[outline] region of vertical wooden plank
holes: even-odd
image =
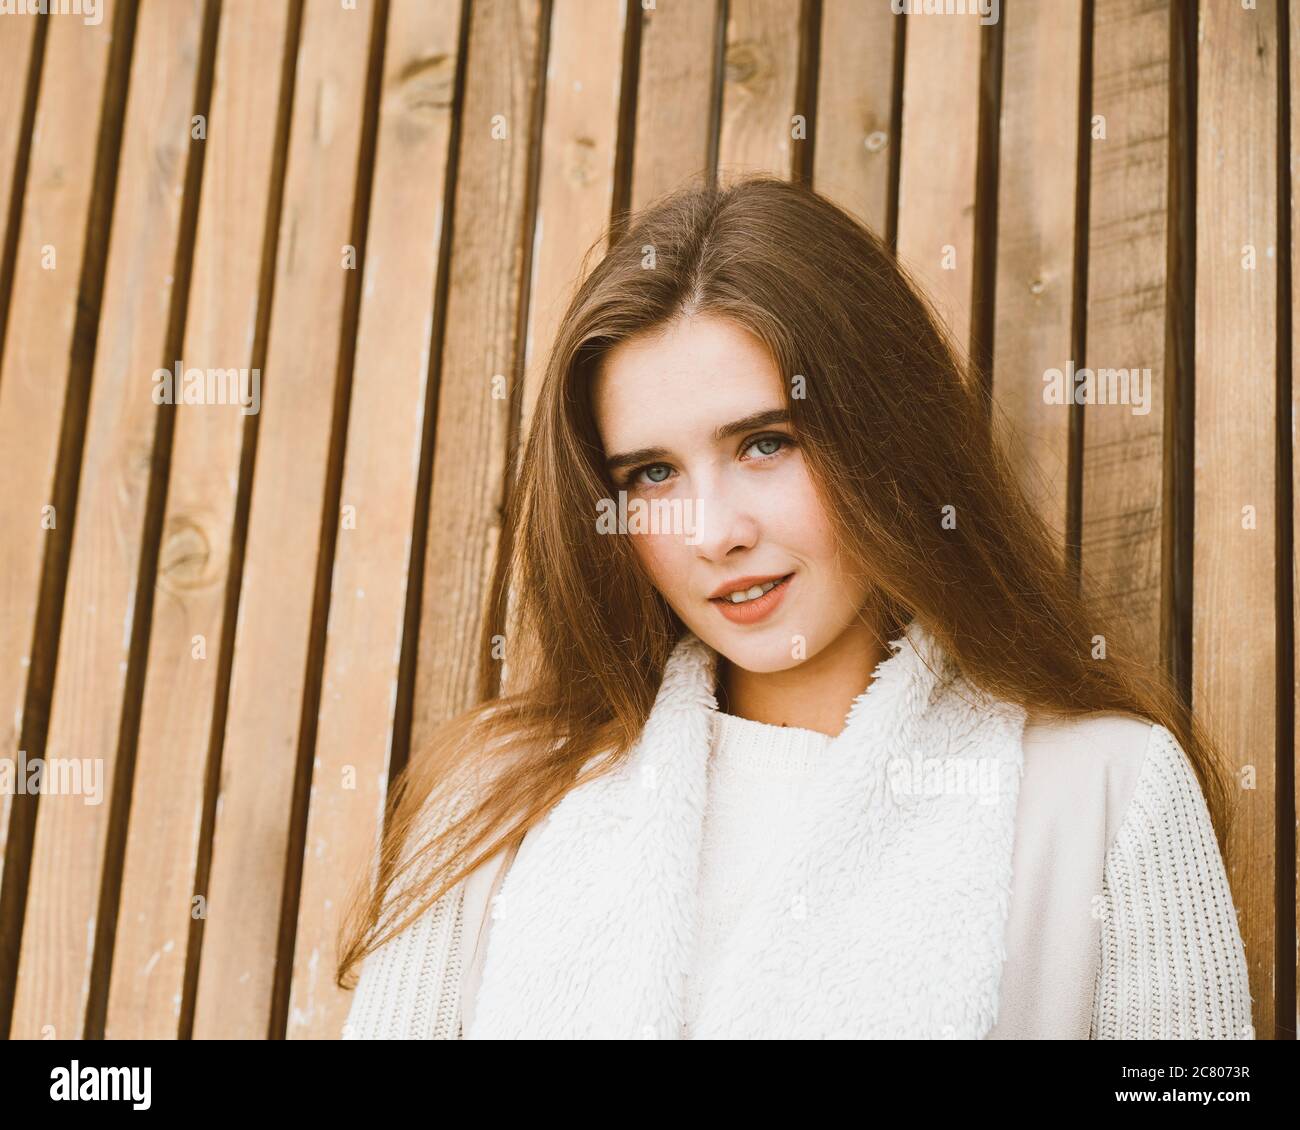
[[[714,131],[715,77],[719,29],[719,0],[657,0],[653,8],[635,7],[641,22],[641,42],[630,207],[636,211],[694,176],[706,181],[713,173],[710,149]]]
[[[1257,6],[1202,4],[1198,45],[1195,505],[1193,612],[1193,704],[1237,768],[1254,767],[1254,787],[1242,788],[1238,819],[1228,840],[1227,865],[1246,947],[1257,1037],[1275,1038],[1278,1017],[1275,967],[1276,673],[1276,430],[1279,424],[1276,390],[1278,182],[1278,6],[1275,0],[1258,0]]]
[[[22,127],[26,124],[28,88],[34,54],[37,48],[38,19],[5,20],[0,26],[0,106],[5,107],[6,127],[0,134],[0,253],[7,252],[17,240],[17,223],[10,227],[11,211],[19,187],[15,182],[20,152],[28,140]],[[0,345],[3,345],[5,312],[10,291],[12,265],[0,254]],[[0,830],[0,847],[4,833]]]
[[[1279,312],[1279,317],[1290,318],[1290,328],[1292,413],[1291,417],[1292,489],[1293,506],[1292,525],[1292,593],[1296,619],[1293,628],[1293,642],[1300,641],[1300,602],[1295,601],[1295,594],[1300,592],[1300,557],[1294,549],[1295,530],[1300,530],[1300,486],[1297,482],[1297,471],[1295,426],[1300,417],[1300,271],[1300,66],[1295,57],[1300,50],[1300,2],[1290,0],[1288,38],[1290,149],[1286,182],[1289,186],[1289,215],[1291,250],[1291,310]],[[1292,864],[1296,900],[1293,905],[1280,907],[1279,914],[1293,914],[1296,937],[1300,940],[1300,856],[1293,855]],[[1293,669],[1296,678],[1293,708],[1293,739],[1300,734],[1295,722],[1300,706],[1300,654],[1293,653]],[[1292,748],[1295,811],[1300,813],[1300,742]],[[1290,1033],[1278,1032],[1283,1038],[1295,1039],[1300,1022],[1300,1005],[1298,1001],[1296,1012],[1290,1017]],[[1300,984],[1300,945],[1298,941],[1292,991]],[[1291,850],[1295,853],[1298,836],[1293,836]]]
[[[105,1032],[106,1039],[177,1039],[192,922],[213,715],[220,673],[228,574],[246,415],[237,403],[178,405],[158,567],[119,916]],[[250,0],[226,0],[222,9],[215,69],[181,369],[225,371],[256,368],[255,344],[265,296],[260,294],[269,203],[273,196],[277,116],[267,108],[280,106],[289,6]]]
[[[899,18],[906,19],[903,103],[897,244],[899,258],[934,302],[960,349],[970,348],[974,286],[974,264],[981,46],[981,22],[976,14],[925,14],[918,8]]]
[[[304,7],[289,147],[243,577],[236,630],[193,1031],[195,1038],[266,1038],[269,1031],[311,639],[322,522],[350,268],[354,204],[375,4],[362,0],[353,8],[316,0]]]
[[[102,311],[95,361],[46,756],[82,767],[84,794],[43,794],[40,798],[11,1034],[19,1038],[79,1038],[86,1026],[107,853],[110,815],[118,783],[119,729],[122,724],[153,449],[158,421],[152,376],[166,352],[203,21],[203,0],[185,0],[171,5],[145,4],[139,14]]]
[[[477,689],[479,633],[497,552],[509,454],[510,398],[494,393],[519,379],[524,363],[523,298],[530,239],[528,201],[530,171],[539,136],[544,7],[537,0],[489,0],[472,8],[456,189],[456,201],[424,567],[422,609],[410,745],[415,752],[427,743],[440,723],[473,703]]]
[[[0,27],[0,104],[6,108],[7,128],[0,136],[0,224],[4,223],[8,216],[13,186],[14,163],[23,138],[14,125],[21,120],[38,26],[38,17],[4,20]]]
[[[601,240],[612,214],[618,119],[622,78],[622,49],[627,10],[622,0],[555,0],[552,17],[537,211],[530,292],[520,436],[526,436],[558,321],[581,281],[583,258],[589,248],[596,247],[594,258],[603,252]]]
[[[402,650],[408,577],[435,313],[433,303],[443,232],[443,209],[459,42],[460,4],[429,5],[425,0],[394,0],[389,14],[363,292],[341,500],[356,521],[344,524],[337,543],[294,958],[287,1035],[291,1038],[337,1038],[352,998],[335,985],[339,915],[356,873],[374,854],[382,824]]]
[[[623,0],[556,0],[552,10],[531,267],[517,459],[521,458],[557,324],[584,275],[602,256],[613,207],[627,7]],[[495,555],[495,535],[487,553],[481,541],[430,537],[425,576],[443,578],[440,587],[424,586],[419,664],[423,705],[411,738],[414,746],[429,737],[430,727],[474,702],[478,686],[477,634],[461,637],[462,626],[481,617],[490,573],[482,571]],[[460,504],[450,504],[442,483],[454,489],[460,479],[441,475],[445,461],[441,443],[435,461],[430,530],[441,530],[442,513],[459,514]],[[492,373],[478,395],[492,397],[515,381],[511,373]],[[510,379],[495,391],[493,377]],[[472,621],[461,619],[472,600]],[[468,600],[450,594],[469,590]],[[513,609],[507,611],[507,625],[513,622]]]
[[[722,118],[719,144],[718,181],[723,184],[752,173],[764,172],[789,180],[794,173],[794,116],[801,111],[797,105],[802,4],[786,0],[728,0]]]
[[[1175,374],[1167,339],[1169,207],[1171,14],[1168,0],[1159,0],[1136,7],[1126,0],[1096,0],[1094,27],[1086,366],[1096,376],[1096,398],[1110,397],[1108,372],[1123,369],[1142,378],[1141,386],[1129,384],[1131,403],[1084,403],[1080,573],[1083,585],[1131,624],[1136,646],[1155,664],[1168,665],[1162,619],[1172,613],[1171,568],[1164,555],[1162,529],[1171,516],[1166,499],[1166,465],[1171,458],[1166,432],[1166,402]],[[1137,403],[1136,388],[1148,395],[1148,404]]]
[[[1000,139],[993,387],[996,432],[1017,469],[1020,484],[1058,535],[1064,553],[1069,462],[1069,402],[1048,403],[1043,375],[1054,368],[1064,373],[1073,355],[1073,307],[1082,17],[1082,0],[1061,0],[1051,5],[1018,4],[1004,15],[1004,74]]]
[[[0,755],[15,762],[24,745],[24,713],[32,671],[39,586],[49,541],[71,537],[71,513],[50,512],[43,522],[43,507],[54,505],[60,433],[69,386],[79,288],[87,251],[87,222],[94,200],[96,151],[116,7],[109,5],[99,26],[84,26],[73,20],[52,20],[47,38],[43,82],[39,91],[22,213],[19,224],[8,325],[0,371],[0,523]],[[10,885],[20,880],[5,868],[11,857],[8,841],[13,794],[0,793],[0,878]],[[57,75],[79,74],[77,85],[59,81]],[[6,938],[17,923],[4,923]],[[23,751],[35,758],[39,750]]]
[[[858,217],[883,238],[888,238],[892,154],[899,140],[893,136],[894,90],[894,60],[899,23],[887,4],[863,5],[856,0],[823,0],[817,91],[813,183],[815,189]]]

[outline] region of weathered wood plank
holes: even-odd
[[[641,20],[641,42],[631,189],[631,208],[635,211],[693,177],[705,180],[713,174],[710,149],[715,128],[714,113],[717,38],[720,32],[717,0],[658,0],[652,9],[636,8]]]
[[[1292,593],[1300,592],[1300,558],[1294,550],[1294,531],[1300,528],[1300,491],[1297,487],[1294,424],[1300,415],[1300,296],[1296,281],[1300,279],[1300,67],[1294,57],[1300,46],[1300,3],[1289,3],[1289,110],[1291,133],[1287,184],[1291,187],[1289,205],[1291,252],[1291,311],[1279,311],[1279,318],[1289,317],[1291,330],[1292,450],[1293,531],[1292,574]],[[1300,604],[1293,600],[1296,620],[1293,626],[1293,661],[1295,676],[1293,711],[1300,715],[1300,656],[1294,651],[1294,641],[1300,641]],[[1292,859],[1296,899],[1293,906],[1279,906],[1279,915],[1293,914],[1296,937],[1300,937],[1300,856]],[[1300,740],[1292,748],[1296,811],[1300,811]],[[1279,1036],[1292,1039],[1296,1037],[1298,1016],[1283,1017],[1279,1009]],[[1297,946],[1294,984],[1300,984],[1300,946]],[[1300,728],[1296,728],[1293,721],[1293,739],[1300,738]],[[1289,1022],[1289,1031],[1283,1029]]]
[[[33,57],[44,37],[38,37],[39,20],[20,18],[4,21],[0,26],[0,106],[5,107],[6,127],[0,134],[0,251],[7,251],[18,235],[17,224],[10,228],[11,212],[16,193],[21,194],[21,187],[14,182],[21,151],[28,138],[21,127],[26,124],[27,98]],[[12,284],[12,266],[0,258],[0,345],[3,341],[5,311]]]
[[[257,400],[246,411],[237,403],[184,404],[177,406],[168,491],[158,563],[148,659],[105,1036],[120,1039],[177,1039],[193,925],[214,710],[217,706],[228,583],[245,426]],[[280,106],[289,6],[250,0],[227,0],[221,12],[184,344],[180,358],[182,370],[252,370],[257,367],[258,325],[264,320],[263,263],[269,200],[275,195],[277,117],[266,108]],[[249,371],[247,391],[259,391]]]
[[[1198,43],[1195,512],[1193,608],[1193,704],[1242,776],[1252,767],[1254,779],[1237,793],[1241,804],[1227,844],[1227,868],[1246,945],[1256,1037],[1274,1039],[1279,1022],[1290,1025],[1291,1015],[1278,1016],[1276,966],[1276,701],[1276,442],[1280,419],[1277,399],[1278,73],[1279,12],[1276,0],[1258,0],[1257,6],[1205,4],[1201,7]]]
[[[426,407],[435,321],[434,292],[443,243],[444,203],[458,54],[460,5],[429,5],[426,0],[395,0],[389,12],[364,281],[341,497],[344,519],[337,542],[294,953],[287,1037],[337,1039],[352,998],[335,984],[339,918],[356,873],[373,856],[382,827],[402,649],[415,643],[404,639],[408,576]]]
[[[717,175],[721,185],[748,174],[764,172],[789,180],[794,173],[795,115],[802,110],[797,106],[802,5],[788,0],[729,0],[726,34],[723,103]]]
[[[203,22],[203,0],[182,0],[170,5],[145,5],[139,13],[103,302],[95,359],[46,755],[82,765],[87,789],[82,795],[42,794],[39,803],[11,1036],[79,1038],[87,1025],[101,920],[101,885],[108,866],[109,817],[114,805],[129,662],[135,632],[142,545],[159,414],[152,376],[166,354]],[[87,35],[91,29],[78,24],[72,34]]]
[[[99,26],[85,29],[70,20],[55,21],[46,43],[45,78],[38,96],[14,269],[8,325],[0,367],[0,508],[0,664],[0,755],[15,762],[25,743],[25,712],[33,668],[33,647],[41,580],[53,539],[71,539],[72,513],[59,513],[55,499],[60,442],[71,375],[79,287],[88,250],[87,223],[94,202],[96,150],[101,124],[101,105],[87,113],[86,91],[103,103],[116,7],[109,5]],[[0,792],[0,880],[18,882],[4,872],[11,857],[8,840],[14,795]],[[14,944],[19,923],[4,921],[6,945]],[[79,84],[60,83],[50,76],[79,73]]]
[[[627,7],[621,0],[557,0],[552,9],[535,222],[532,234],[532,251],[516,461],[522,459],[535,405],[560,318],[584,276],[602,254],[613,211]],[[425,577],[440,576],[438,591],[425,586],[420,666],[430,673],[424,689],[436,688],[430,701],[454,713],[475,701],[478,676],[477,637],[467,653],[459,649],[460,636],[438,631],[440,618],[450,613],[461,624],[460,609],[472,603],[474,617],[483,615],[489,568],[496,555],[496,533],[489,543],[457,537],[437,546],[431,536]],[[445,503],[438,472],[444,464],[441,450],[435,463],[434,516]],[[477,394],[491,397],[512,384],[489,381]],[[513,602],[506,614],[505,636],[513,637]],[[508,683],[509,642],[501,679]]]
[[[981,51],[981,23],[976,15],[917,14],[899,17],[907,20],[906,28],[897,247],[899,259],[927,292],[962,350],[970,349],[974,284],[974,262]]]
[[[1051,5],[1020,4],[1007,13],[1005,25],[998,203],[998,227],[993,375],[994,420],[998,436],[1016,466],[1021,485],[1065,546],[1070,446],[1070,404],[1047,402],[1043,375],[1054,368],[1064,373],[1072,357],[1082,18],[1082,0],[1061,0]]]
[[[813,186],[866,224],[887,241],[891,192],[891,159],[899,141],[893,134],[895,49],[900,22],[886,4],[863,5],[856,0],[824,0],[822,8],[813,176]]]
[[[322,521],[338,522],[337,514],[323,516],[341,349],[351,270],[361,267],[352,248],[354,202],[375,5],[365,0],[348,9],[327,0],[304,5],[259,427],[220,778],[193,1030],[195,1038],[266,1038],[269,1034],[308,672],[314,625],[314,587],[322,539]]]
[[[1172,460],[1171,439],[1166,436],[1166,403],[1177,377],[1168,347],[1169,255],[1170,68],[1171,10],[1167,0],[1135,6],[1126,0],[1099,0],[1095,8],[1089,207],[1086,360],[1074,363],[1095,373],[1097,399],[1111,396],[1107,371],[1126,370],[1142,382],[1129,385],[1129,403],[1091,403],[1083,406],[1081,553],[1082,585],[1131,623],[1135,642],[1152,663],[1166,665],[1164,619],[1172,615],[1172,565],[1163,552],[1164,527],[1173,519],[1167,503],[1166,465]]]
[[[482,60],[468,69],[462,116],[455,215],[425,557],[419,649],[410,738],[412,756],[428,743],[440,723],[475,702],[480,665],[479,634],[498,547],[509,453],[511,386],[522,378],[524,359],[524,287],[530,241],[528,195],[530,170],[538,142],[544,7],[536,0],[490,0],[472,8],[469,58]]]

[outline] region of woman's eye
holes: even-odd
[[[770,435],[757,438],[748,445],[749,448],[758,448],[760,456],[769,456],[774,455],[784,447],[793,443],[792,438],[782,435]]]
[[[644,464],[629,473],[621,485],[625,489],[635,486],[652,486],[661,485],[669,480],[674,472],[672,466],[664,463]],[[757,448],[757,457],[761,459],[770,458],[780,453],[783,448],[795,446],[793,437],[779,434],[758,437],[746,444],[744,451]]]
[[[659,485],[666,481],[671,474],[672,469],[668,464],[657,463],[644,465],[628,473],[621,485],[624,490],[640,485]]]

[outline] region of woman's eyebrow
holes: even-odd
[[[746,417],[721,425],[714,432],[714,441],[719,442],[735,434],[756,428],[790,422],[789,409],[782,407],[754,413]],[[607,470],[614,471],[625,467],[663,458],[670,454],[667,448],[657,446],[638,449],[609,457],[606,461]]]

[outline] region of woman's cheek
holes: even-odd
[[[765,540],[781,545],[802,555],[819,557],[830,551],[833,544],[833,537],[818,495],[802,472],[771,483],[764,495],[762,507],[759,511]]]
[[[805,466],[800,463],[796,486],[799,498],[790,504],[790,511],[799,514],[810,546],[822,554],[834,554],[836,542],[833,525],[826,511],[824,499],[809,475]]]
[[[671,603],[675,603],[674,580],[679,580],[688,574],[680,557],[682,550],[679,546],[681,539],[667,533],[639,533],[628,535],[633,537],[635,550],[655,586]]]

